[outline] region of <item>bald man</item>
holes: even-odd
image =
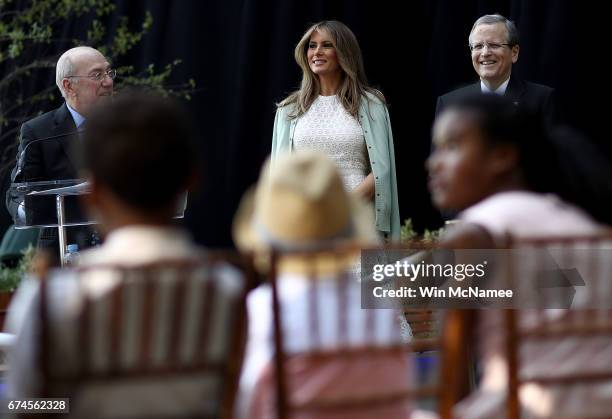
[[[56,65],[56,83],[65,101],[60,107],[30,120],[22,124],[16,165],[11,174],[11,182],[28,182],[73,179],[78,177],[79,165],[73,151],[79,144],[80,136],[74,134],[83,129],[86,121],[95,105],[109,98],[113,91],[113,80],[117,73],[110,68],[108,60],[96,49],[84,46],[71,49],[62,54]],[[39,248],[50,248],[52,256],[58,254],[57,230],[53,229],[44,229],[39,240]],[[89,229],[68,229],[68,243],[76,243],[85,248],[92,243],[92,238]],[[8,191],[6,199],[7,208],[13,217],[24,214],[23,203]],[[47,140],[43,139],[58,136]]]

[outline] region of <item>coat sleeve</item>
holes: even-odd
[[[551,89],[550,91],[543,100],[542,113],[544,121],[547,127],[553,127],[562,120],[562,113],[560,109],[558,100],[558,96],[555,89]]]
[[[394,146],[393,136],[391,127],[390,118],[387,107],[384,105],[384,110],[387,129],[387,138],[389,154],[389,163],[390,171],[389,175],[390,179],[390,194],[391,192],[390,201],[391,206],[390,221],[390,225],[391,239],[398,242],[400,238],[400,219],[398,197],[398,190],[396,172],[396,168]]]
[[[41,151],[38,143],[34,144],[26,149],[29,143],[36,138],[27,123],[24,123],[21,128],[19,141],[19,145],[16,157],[15,167],[11,170],[11,183],[37,180],[41,177],[43,165]],[[15,218],[18,207],[20,203],[18,197],[11,193],[10,187],[6,193],[6,208],[13,218]],[[20,158],[24,150],[25,149],[25,154]],[[22,165],[20,168],[20,159]]]
[[[273,162],[283,153],[290,151],[290,122],[287,116],[287,110],[285,106],[277,109],[274,122],[271,152],[271,161]]]

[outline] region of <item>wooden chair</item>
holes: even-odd
[[[461,367],[467,364],[466,347],[461,339],[467,324],[465,317],[459,310],[446,313],[441,334],[433,337],[415,337],[409,342],[378,341],[368,338],[358,342],[350,342],[349,329],[362,328],[362,336],[372,337],[381,325],[380,319],[394,312],[390,310],[362,310],[364,320],[350,327],[351,318],[360,307],[359,290],[356,277],[351,278],[347,269],[329,269],[335,262],[342,261],[347,253],[355,252],[356,248],[349,246],[340,246],[335,248],[321,249],[305,252],[278,252],[272,254],[272,269],[271,276],[274,323],[277,418],[284,419],[310,412],[314,416],[337,413],[346,417],[352,417],[368,408],[381,408],[421,398],[437,398],[440,419],[450,418],[452,407],[459,397],[464,378]],[[292,382],[307,368],[324,368],[340,360],[350,366],[343,371],[351,371],[351,365],[357,367],[372,360],[387,360],[399,354],[405,357],[421,351],[439,351],[439,376],[436,383],[418,386],[412,383],[416,376],[416,370],[398,368],[384,379],[390,379],[389,385],[384,385],[385,381],[378,381],[378,390],[352,391],[337,397],[324,396],[302,401],[296,395],[300,391],[298,382]],[[284,325],[286,311],[292,307],[284,307],[280,289],[284,274],[282,268],[291,265],[307,268],[303,275],[307,285],[303,296],[307,301],[308,328],[302,331],[313,343],[310,349],[297,353],[289,349]],[[325,292],[323,288],[335,291],[335,314],[322,319],[321,306],[328,303],[319,301]],[[336,323],[337,341],[332,345],[323,344],[324,329],[330,326],[330,322]],[[408,385],[397,387],[395,379],[402,376],[409,377]],[[297,358],[299,367],[295,369],[293,364]],[[372,381],[376,372],[372,370]],[[355,268],[349,265],[348,270]]]
[[[111,410],[129,417],[231,417],[245,340],[245,296],[251,280],[251,269],[240,271],[230,266],[227,261],[243,264],[243,260],[235,256],[207,254],[201,258],[163,261],[140,266],[101,265],[59,272],[58,278],[51,277],[41,283],[41,341],[40,362],[43,380],[42,397],[71,397],[71,418],[86,399],[92,405],[100,388],[105,395],[109,388],[124,388],[125,394],[121,401],[110,398],[97,400],[103,412],[114,403],[126,403]],[[79,285],[77,314],[69,323],[57,324],[57,315],[52,313],[58,300],[52,298],[54,281],[60,281],[74,274],[77,284],[99,281],[110,281],[110,285],[100,293]],[[160,406],[176,404],[165,412],[131,408],[144,400],[148,404]],[[61,331],[70,326],[75,327],[68,336]],[[95,417],[95,412],[87,411],[87,417]],[[66,348],[73,359],[67,360]]]
[[[519,419],[522,409],[519,399],[519,390],[526,382],[546,386],[559,386],[563,389],[568,389],[570,385],[586,385],[605,382],[609,386],[612,382],[612,352],[602,359],[601,352],[592,352],[588,358],[599,359],[600,366],[587,362],[577,368],[563,368],[567,371],[558,371],[566,363],[561,358],[554,367],[538,367],[538,361],[534,360],[534,356],[524,357],[529,346],[570,344],[574,345],[570,356],[578,354],[582,351],[590,351],[594,348],[592,339],[608,339],[612,345],[612,269],[612,234],[607,232],[600,235],[584,237],[545,238],[519,241],[514,239],[511,247],[525,251],[515,255],[529,254],[536,260],[529,262],[516,256],[510,259],[508,267],[510,279],[514,284],[531,276],[522,270],[524,266],[541,266],[553,254],[562,271],[572,275],[575,267],[586,284],[578,288],[570,310],[554,311],[544,309],[551,303],[542,296],[540,301],[542,308],[523,312],[516,310],[505,310],[504,314],[506,329],[506,351],[509,374],[508,379],[509,394],[507,407],[509,419]],[[579,401],[584,406],[592,405],[598,401],[584,397]],[[610,411],[596,416],[589,416],[586,411],[578,417],[611,417]],[[566,412],[561,413],[556,410],[554,418],[561,418]],[[567,412],[568,417],[577,417]]]
[[[439,336],[441,332],[440,313],[434,310],[428,309],[405,309],[404,314],[406,320],[410,326],[415,338],[430,338]]]

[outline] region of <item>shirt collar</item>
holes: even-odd
[[[505,94],[510,78],[509,78],[501,84],[496,90],[492,91],[488,88],[482,80],[481,80],[480,84],[481,86],[481,92],[484,93],[493,93],[502,96]]]
[[[77,128],[78,129],[80,128],[83,123],[85,123],[86,119],[85,117],[80,114],[74,109],[66,102],[66,105],[74,121]]]

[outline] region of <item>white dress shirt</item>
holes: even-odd
[[[488,88],[482,79],[480,83],[481,85],[481,92],[484,93],[493,93],[502,96],[505,94],[510,78],[509,78],[501,84],[498,88],[493,91]]]

